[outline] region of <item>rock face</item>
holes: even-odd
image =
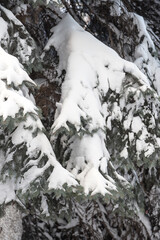
[[[16,204],[12,203],[5,207],[5,213],[3,217],[1,218],[0,219],[0,240],[21,240],[23,228],[22,230],[22,220],[21,211],[18,209]]]

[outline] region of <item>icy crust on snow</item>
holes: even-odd
[[[5,169],[4,178],[6,179],[5,183],[0,182],[0,205],[4,202],[8,202],[16,198],[15,194],[15,190],[22,189],[22,192],[26,192],[30,187],[31,184],[38,178],[43,178],[43,172],[53,165],[53,170],[47,180],[46,178],[46,184],[48,181],[48,188],[51,189],[63,188],[63,184],[68,184],[68,186],[77,185],[77,183],[72,174],[62,167],[56,159],[55,155],[48,139],[43,132],[43,126],[38,116],[38,111],[36,107],[29,97],[24,84],[27,82],[33,85],[34,84],[25,71],[23,70],[21,65],[16,58],[8,54],[2,49],[0,47],[0,114],[2,127],[9,128],[7,121],[8,117],[12,118],[12,132],[8,132],[9,136],[8,140],[10,148],[5,153],[1,149],[0,167],[0,171],[2,170],[5,164],[9,164],[13,161],[18,161],[15,165],[21,161],[25,161],[19,166],[23,165],[23,169],[19,169],[19,171],[24,171],[24,174],[16,180],[13,175],[11,179],[7,177],[8,173]],[[24,146],[25,155],[14,158],[19,150],[20,146]],[[43,157],[48,158],[42,167],[37,166]]]
[[[1,28],[0,35],[0,46],[4,48],[8,53],[13,54],[14,54],[13,49],[16,47],[16,55],[22,64],[29,66],[34,62],[35,58],[33,57],[35,54],[34,52],[36,48],[34,41],[29,34],[21,22],[16,18],[12,12],[0,5],[0,9],[3,14],[1,18],[1,15],[0,18],[0,24]],[[16,41],[16,46],[14,46],[13,48],[13,43],[14,45]],[[11,35],[10,31],[11,32],[13,33]],[[31,54],[32,56],[32,61],[31,58]],[[5,16],[4,18],[3,16],[4,14]],[[10,51],[12,48],[12,52]],[[17,30],[18,27],[18,32]]]

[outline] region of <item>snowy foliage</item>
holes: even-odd
[[[117,40],[117,49],[121,52],[123,57],[135,63],[142,72],[147,76],[150,83],[155,90],[160,94],[160,85],[159,81],[160,73],[160,63],[157,50],[152,39],[156,38],[155,34],[152,31],[144,20],[144,18],[135,13],[128,11],[124,4],[119,0],[113,1],[113,3],[111,12],[111,16],[122,19],[122,22],[125,26],[121,29],[117,23],[117,26],[112,23],[109,23],[109,26],[116,36]],[[130,36],[131,32],[135,33],[132,38]],[[152,34],[152,38],[149,33],[150,31]],[[124,24],[127,22],[130,24],[128,25]],[[123,49],[122,47],[123,44]]]
[[[0,43],[1,47],[7,51],[8,53],[13,55],[18,58],[18,59],[21,63],[26,68],[28,72],[31,72],[33,68],[34,69],[39,69],[39,64],[36,58],[37,58],[37,47],[33,39],[28,32],[21,22],[18,20],[12,12],[0,5],[1,16],[0,17],[0,24],[1,28],[0,37]]]
[[[140,1],[111,0],[103,1],[57,1],[35,0],[22,1],[18,0],[10,1],[3,0],[0,5],[1,15],[0,19],[1,27],[0,39],[1,45],[5,50],[18,58],[13,57],[0,48],[0,174],[0,206],[15,200],[29,211],[29,215],[25,217],[25,235],[23,239],[70,239],[74,238],[95,239],[146,239],[159,240],[159,185],[160,123],[159,118],[160,104],[159,97],[160,89],[159,80],[160,72],[159,53],[154,44],[158,39],[144,19],[132,11],[134,6]],[[29,77],[18,60],[22,63],[25,69],[37,83],[47,80],[45,84],[40,84],[39,96],[41,105],[36,99],[38,105],[42,107],[43,121],[46,129],[50,131],[50,141],[39,117],[39,110],[30,91],[35,87],[35,83]],[[61,20],[65,10],[69,12],[65,17]],[[38,56],[40,50],[43,57]],[[39,62],[42,66],[39,72]],[[50,34],[49,29],[54,26]]]
[[[155,148],[159,148],[159,138],[153,137],[151,133],[152,129],[159,136],[155,131],[156,121],[158,121],[158,112],[159,100],[157,94],[149,87],[149,81],[146,76],[141,73],[135,65],[120,58],[114,51],[98,41],[85,31],[68,15],[53,29],[54,33],[48,42],[46,50],[53,45],[59,53],[60,61],[58,72],[59,70],[60,75],[63,68],[66,72],[65,79],[62,85],[62,95],[60,103],[57,104],[57,109],[55,121],[52,127],[53,133],[60,132],[64,133],[60,136],[64,149],[68,144],[64,156],[69,156],[66,163],[67,169],[71,171],[79,179],[87,194],[90,190],[94,193],[100,192],[105,195],[107,189],[114,189],[113,185],[103,178],[108,175],[107,165],[110,158],[108,146],[111,134],[105,134],[105,130],[113,132],[114,122],[120,123],[116,126],[122,125],[117,134],[121,139],[122,145],[118,146],[121,150],[118,155],[115,148],[113,149],[116,160],[120,157],[126,159],[128,158],[129,144],[136,148],[136,158],[141,166],[141,155],[143,152],[145,158],[150,162],[148,157],[155,153]],[[152,105],[155,110],[153,114],[151,109],[147,106]],[[70,135],[69,140],[65,141],[65,135]],[[147,140],[153,138],[154,144]],[[151,98],[155,99],[152,102]],[[137,134],[137,141],[135,137]]]
[[[1,140],[1,180],[0,189],[2,194],[0,196],[0,203],[6,203],[12,200],[18,200],[15,192],[21,191],[23,194],[27,193],[32,196],[40,194],[41,188],[45,191],[52,189],[62,188],[66,182],[69,186],[77,184],[72,175],[57,162],[53,151],[49,141],[44,133],[43,126],[39,118],[38,110],[31,98],[27,86],[35,86],[34,82],[29,77],[16,58],[8,54],[1,48],[0,51],[0,78],[1,76],[0,85],[0,100]]]
[[[73,20],[71,16],[67,15],[53,30],[54,34],[49,40],[45,48],[47,51],[52,45],[56,48],[60,59],[58,71],[60,76],[64,69],[66,72],[64,81],[62,84],[62,94],[60,102],[57,105],[57,110],[54,123],[52,127],[52,137],[53,143],[56,149],[57,143],[61,142],[61,148],[56,152],[58,157],[63,163],[74,175],[80,182],[86,193],[92,192],[94,194],[99,192],[103,195],[113,190],[115,190],[118,182],[127,188],[129,182],[137,193],[136,200],[142,209],[144,208],[143,203],[144,196],[141,184],[146,180],[150,182],[154,174],[159,163],[159,141],[160,137],[159,126],[159,110],[160,104],[158,95],[150,86],[150,79],[139,70],[136,65],[119,57],[117,53],[97,40],[90,34],[86,32]],[[136,212],[137,210],[133,200],[128,207]],[[140,169],[144,168],[150,175],[144,177]],[[159,182],[155,179],[155,186]],[[149,235],[151,231],[146,227]]]

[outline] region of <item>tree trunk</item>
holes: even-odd
[[[13,203],[11,203],[5,207],[5,214],[0,219],[0,240],[21,240],[22,234],[22,220],[21,211],[18,209],[17,204]]]

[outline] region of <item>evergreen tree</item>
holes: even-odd
[[[42,107],[43,122],[50,136],[50,142],[46,136],[44,128],[39,118],[39,113],[29,89],[35,85],[15,59],[1,50],[1,130],[1,193],[1,204],[17,201],[22,207],[28,210],[29,214],[24,217],[24,230],[22,239],[92,239],[159,239],[159,149],[160,145],[159,120],[159,53],[157,49],[158,33],[154,17],[149,23],[149,16],[143,12],[146,21],[138,15],[142,9],[140,1],[111,0],[105,1],[40,1],[2,1],[0,20],[2,24],[1,45],[4,49],[18,58],[35,82],[44,82],[37,91],[36,98],[37,103]],[[62,184],[76,185],[77,181],[82,188],[78,187],[65,188]],[[64,11],[70,12],[65,17]],[[100,41],[96,40],[92,35],[96,36]],[[41,96],[45,91],[45,97]],[[52,190],[59,188],[64,190]]]
[[[43,126],[39,118],[38,109],[35,105],[32,95],[30,95],[29,88],[35,85],[24,70],[16,58],[8,54],[1,48],[0,53],[1,81],[0,82],[1,86],[0,101],[1,108],[0,112],[1,128],[1,164],[0,193],[1,191],[0,199],[0,203],[2,207],[12,201],[15,201],[24,208],[29,201],[37,196],[41,202],[41,208],[42,212],[46,210],[46,201],[43,194],[51,189],[63,188],[63,184],[67,183],[69,186],[77,184],[72,175],[57,162],[51,146],[44,132]],[[3,228],[1,232],[3,233]]]
[[[119,214],[124,214],[129,217],[132,211],[133,218],[135,218],[143,224],[147,235],[142,235],[144,239],[151,235],[151,227],[148,220],[142,213],[146,211],[147,207],[147,201],[151,201],[152,197],[148,199],[148,191],[155,191],[156,196],[158,193],[158,178],[157,171],[159,164],[159,98],[157,94],[149,85],[149,79],[139,71],[135,65],[120,58],[114,51],[102,44],[85,31],[73,21],[68,14],[53,30],[54,34],[47,43],[46,50],[49,46],[54,45],[58,52],[60,61],[58,71],[65,69],[66,73],[64,81],[62,85],[62,94],[60,103],[57,106],[56,119],[52,127],[54,133],[58,132],[57,137],[54,141],[55,147],[61,145],[56,152],[59,159],[66,162],[67,169],[71,171],[80,181],[86,193],[93,190],[93,194],[99,192],[103,195],[105,190],[103,188],[105,181],[100,177],[100,173],[104,176],[115,178],[113,181],[120,180],[120,184],[125,185],[125,193],[120,194],[120,198],[113,201],[117,207]],[[133,186],[133,196],[127,192],[127,181]],[[107,190],[111,188],[111,184],[107,182]],[[156,205],[157,197],[154,201]]]

